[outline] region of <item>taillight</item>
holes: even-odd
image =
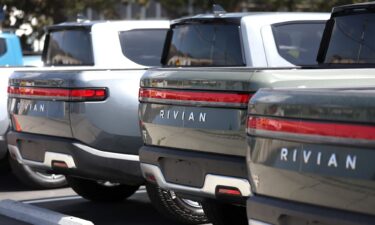
[[[340,123],[326,122],[303,120],[288,119],[284,119],[254,116],[249,116],[247,122],[247,132],[251,134],[255,133],[258,131],[278,133],[278,132],[283,133],[295,134],[324,136],[341,138],[360,139],[371,140],[375,140],[375,126],[369,125],[365,125],[345,123]]]
[[[10,97],[26,98],[35,99],[42,99],[66,101],[101,101],[107,99],[107,88],[84,88],[80,89],[80,88],[75,89],[57,88],[50,88],[28,87],[20,87],[8,86],[8,93]]]
[[[176,90],[156,89],[140,88],[139,93],[139,99],[142,103],[143,101],[152,102],[168,102],[170,101],[182,103],[186,103],[190,102],[194,103],[201,102],[199,103],[224,104],[246,106],[251,98],[251,94],[247,93],[234,93],[211,91],[194,91]]]

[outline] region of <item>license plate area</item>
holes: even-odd
[[[28,140],[18,140],[17,142],[20,153],[23,159],[39,162],[43,162],[44,160],[44,155],[45,151],[44,151],[42,146],[38,143]]]
[[[163,158],[159,160],[159,161],[163,174],[167,182],[188,186],[193,187],[199,187],[197,188],[203,187],[205,176],[205,174],[201,166],[197,163],[192,161],[179,159],[167,158]]]

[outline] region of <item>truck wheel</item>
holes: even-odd
[[[146,187],[148,195],[152,203],[159,212],[168,218],[175,221],[186,224],[201,224],[208,223],[209,221],[204,213],[200,203],[190,200],[181,198],[175,195],[175,193],[171,191],[164,190],[157,186],[147,182]]]
[[[21,164],[17,161],[11,157],[9,157],[9,163],[12,171],[15,176],[23,183],[32,188],[40,189],[44,189],[59,188],[66,186],[67,183],[64,175],[56,174],[48,174],[48,173],[36,170],[26,165]]]
[[[9,162],[7,158],[7,156],[6,156],[2,159],[0,159],[0,174],[10,173],[9,172],[11,171],[10,168]]]
[[[100,182],[92,180],[84,179],[76,177],[67,176],[68,183],[73,190],[79,195],[88,200],[96,202],[120,202],[129,197],[133,194],[138,190],[139,186],[134,186],[122,184],[114,184],[107,182]]]
[[[209,199],[202,202],[202,206],[208,218],[212,223],[214,225],[230,225],[234,224],[239,225],[247,225],[248,223],[246,212],[246,207],[224,203],[214,200]]]

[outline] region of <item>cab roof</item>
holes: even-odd
[[[245,18],[255,17],[259,17],[260,16],[263,18],[267,17],[271,18],[275,16],[275,15],[280,16],[284,16],[289,19],[293,17],[300,18],[302,14],[303,15],[317,15],[326,16],[330,14],[326,13],[321,13],[301,12],[247,12],[243,13],[224,13],[219,15],[211,14],[201,14],[193,16],[187,17],[182,18],[171,21],[171,25],[181,24],[194,23],[201,23],[218,21],[225,22],[240,23],[241,20]]]

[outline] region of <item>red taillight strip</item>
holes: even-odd
[[[375,140],[375,126],[363,125],[348,124],[340,123],[316,122],[298,120],[278,119],[269,118],[263,117],[259,117],[249,116],[247,123],[247,128],[250,129],[270,131],[277,132],[283,132],[296,134],[313,135],[325,136],[343,138],[360,139],[371,140]]]
[[[139,97],[141,101],[144,99],[172,100],[179,101],[194,101],[216,103],[229,103],[244,104],[248,104],[251,95],[247,93],[233,93],[213,92],[191,91],[168,90],[148,89],[141,88],[139,91]]]
[[[69,101],[77,101],[100,100],[104,100],[107,96],[107,92],[105,88],[81,89],[77,89],[55,88],[49,88],[27,87],[20,87],[8,86],[8,92],[9,96],[13,97],[28,98],[36,98],[51,99]]]

